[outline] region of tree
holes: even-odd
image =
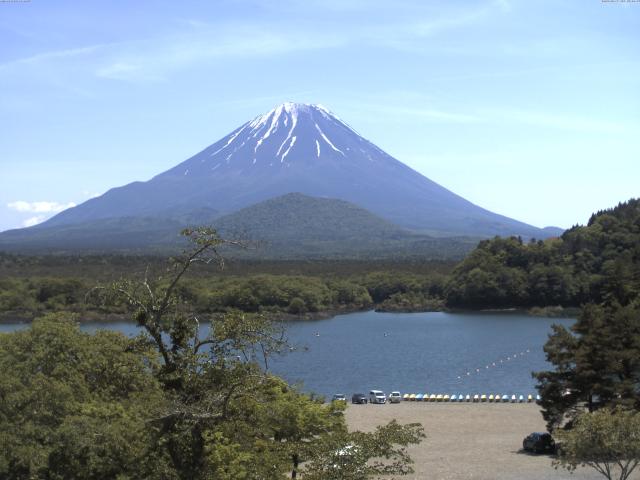
[[[369,433],[361,432],[343,432],[328,438],[320,443],[305,466],[303,476],[304,480],[365,480],[374,476],[405,475],[413,472],[411,465],[413,463],[407,452],[406,448],[412,444],[418,444],[425,437],[422,426],[418,424],[399,425],[395,420],[386,425],[377,427],[374,432]]]
[[[560,466],[572,471],[579,465],[585,465],[594,469],[610,480],[614,479],[625,480],[629,478],[632,473],[640,463],[640,412],[618,409],[612,411],[608,409],[602,409],[592,413],[583,413],[576,418],[572,428],[568,430],[558,429],[555,434],[560,443],[558,459],[554,463],[556,467]]]
[[[168,459],[160,453],[150,449],[154,433],[147,423],[148,418],[165,410],[165,400],[160,385],[150,373],[150,367],[157,362],[157,353],[144,342],[132,340],[117,332],[101,331],[93,335],[80,332],[78,324],[61,314],[37,319],[29,329],[0,336],[0,458],[0,479],[64,478],[93,479],[122,478],[136,479],[170,477],[164,474]]]
[[[550,430],[570,422],[586,409],[592,411],[597,406],[622,406],[640,410],[640,306],[630,305],[623,307],[616,305],[606,306],[586,305],[571,331],[559,326],[554,326],[554,331],[544,348],[549,362],[555,366],[555,370],[536,373],[544,417]]]
[[[180,282],[192,266],[198,262],[223,264],[218,248],[234,243],[220,238],[215,230],[206,228],[182,231],[194,245],[180,257],[171,260],[168,275],[151,278],[147,272],[141,281],[123,280],[110,287],[95,289],[103,303],[125,301],[134,319],[145,332],[162,359],[154,372],[164,391],[169,407],[148,422],[157,431],[152,448],[171,459],[171,472],[180,479],[284,479],[289,470],[295,478],[300,464],[321,450],[320,446],[333,443],[347,434],[343,416],[336,404],[328,404],[293,390],[282,380],[268,373],[268,359],[287,347],[282,330],[262,316],[233,313],[211,317],[209,332],[201,336],[201,323],[192,304],[180,295]],[[362,456],[368,458],[396,452],[394,444],[407,441],[407,436],[400,435],[380,435],[374,449],[363,443]],[[399,474],[409,458],[400,451],[394,453]],[[402,427],[389,427],[393,432]]]

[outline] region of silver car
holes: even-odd
[[[378,404],[385,404],[387,400],[387,398],[384,392],[379,390],[371,390],[369,393],[369,403]]]

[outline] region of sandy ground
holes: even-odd
[[[541,416],[538,405],[532,404],[467,404],[404,402],[399,404],[373,405],[349,405],[346,411],[346,418],[350,429],[368,431],[393,419],[401,423],[419,422],[424,426],[427,437],[420,445],[411,447],[410,452],[415,462],[415,474],[399,478],[414,479],[455,480],[459,479],[490,480],[540,480],[563,479],[581,480],[604,479],[601,475],[589,468],[580,468],[572,474],[565,470],[556,470],[551,466],[552,457],[545,455],[531,455],[521,451],[523,438],[533,431],[545,431],[545,423]],[[633,479],[640,478],[635,471]]]

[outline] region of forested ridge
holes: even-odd
[[[574,226],[558,238],[526,242],[517,237],[486,239],[461,262],[412,259],[283,261],[231,261],[219,272],[195,268],[192,276],[181,285],[181,294],[205,313],[239,311],[313,316],[373,308],[394,311],[411,311],[453,309],[530,308],[555,306],[578,308],[589,302],[599,303],[614,295],[623,305],[640,293],[640,200],[632,199],[613,208],[594,213],[586,226]],[[141,257],[120,255],[68,256],[25,256],[0,254],[0,310],[5,316],[30,318],[42,313],[69,309],[87,319],[105,313],[84,300],[86,293],[97,284],[116,280],[122,276],[142,274],[145,270],[161,272],[161,260],[157,257]],[[111,313],[122,313],[112,308]]]
[[[523,242],[521,238],[495,238],[491,240],[482,241],[472,253],[454,269],[448,280],[445,293],[447,305],[451,307],[474,308],[508,308],[558,305],[565,307],[579,307],[586,303],[600,303],[614,296],[621,304],[627,304],[640,293],[640,199],[632,199],[615,207],[594,213],[586,226],[575,226],[564,233],[561,237],[540,241]]]

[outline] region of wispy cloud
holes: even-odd
[[[381,113],[419,117],[428,120],[433,120],[441,122],[466,123],[478,122],[482,119],[475,115],[450,111],[445,111],[432,108],[420,108],[392,106],[390,107],[381,107]]]
[[[304,2],[275,2],[269,7],[275,15],[268,20],[257,22],[240,21],[208,22],[200,20],[178,20],[178,29],[154,37],[120,42],[98,44],[45,52],[0,64],[0,70],[23,66],[69,61],[89,75],[104,79],[137,82],[161,81],[167,79],[172,72],[220,59],[261,57],[265,58],[291,53],[366,44],[404,50],[423,47],[415,44],[416,40],[435,36],[443,32],[466,27],[482,20],[491,13],[505,10],[502,6],[506,1],[488,0],[461,7],[438,9],[411,2],[399,9],[394,6],[394,16],[384,23],[363,21],[355,24],[339,16],[330,20],[325,28],[310,27],[303,22],[291,22],[287,5],[309,6]],[[371,10],[369,2],[362,0],[346,2],[335,0],[329,3],[319,2],[311,9],[327,16],[327,11],[346,10],[354,14]],[[380,8],[386,8],[383,1]]]
[[[310,36],[293,29],[277,28],[267,29],[257,26],[245,26],[237,25],[233,28],[211,25],[199,26],[179,35],[133,43],[118,49],[99,62],[94,72],[96,76],[109,79],[134,81],[161,80],[173,71],[217,60],[253,57],[267,57],[295,52],[338,47],[344,44],[345,38],[340,36],[318,34]]]
[[[98,44],[75,48],[49,51],[48,51],[25,57],[12,60],[0,64],[0,70],[2,70],[23,65],[36,65],[47,61],[73,58],[92,54],[107,46],[104,44]]]
[[[7,207],[18,212],[41,213],[51,214],[52,213],[57,213],[77,205],[73,201],[66,204],[53,201],[42,201],[30,202],[19,200],[7,204]]]
[[[523,109],[493,109],[487,110],[483,114],[488,121],[508,123],[517,123],[559,130],[573,131],[583,133],[614,134],[636,132],[640,129],[640,125],[634,122],[627,122],[606,120],[600,119],[595,116],[549,112],[545,112]]]

